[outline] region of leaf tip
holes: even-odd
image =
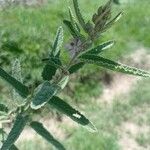
[[[94,124],[92,122],[88,122],[90,123],[84,127],[90,132],[93,133],[97,133],[98,131]]]

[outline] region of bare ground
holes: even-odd
[[[104,103],[107,105],[111,105],[113,101],[116,98],[120,97],[123,95],[129,95],[130,91],[134,88],[139,80],[141,80],[141,77],[137,77],[128,75],[120,74],[115,74],[111,83],[109,84],[111,85],[105,85],[102,95],[99,97],[99,101],[100,103]],[[132,122],[126,121],[128,122],[123,122],[121,126],[117,128],[120,136],[119,145],[121,146],[122,150],[149,150],[150,148],[150,147],[144,148],[146,147],[141,147],[135,140],[139,133],[147,134],[150,133],[150,127],[146,125],[144,126],[140,126],[133,122]],[[148,69],[146,70],[150,69],[150,54],[147,54],[146,50],[143,48],[141,48],[126,58],[123,59],[126,60],[125,63],[139,68]],[[145,115],[143,114],[137,114],[140,115]]]

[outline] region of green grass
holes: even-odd
[[[99,132],[98,134],[92,134],[88,132],[81,130],[80,130],[70,139],[72,140],[68,143],[66,144],[70,145],[68,149],[75,150],[79,149],[82,150],[119,150],[119,147],[117,143],[116,137],[113,135],[108,135],[103,132]]]
[[[147,135],[143,134],[139,134],[136,139],[136,140],[139,144],[140,145],[145,148],[148,148],[150,144],[150,133],[146,134]]]
[[[150,80],[144,80],[139,82],[139,83],[131,93],[130,96],[119,97],[118,99],[114,100],[113,104],[110,106],[105,105],[98,103],[97,102],[93,100],[90,105],[86,104],[85,105],[84,110],[89,117],[96,125],[99,131],[97,134],[93,134],[88,132],[85,130],[79,128],[77,131],[73,132],[72,136],[69,140],[69,144],[72,149],[71,150],[79,149],[84,150],[100,150],[114,150],[121,149],[118,143],[120,138],[119,134],[120,134],[117,129],[122,123],[130,121],[140,126],[142,125],[149,126],[149,107],[150,97],[149,93],[150,85]],[[146,147],[150,146],[149,139],[149,133],[141,133],[142,135],[137,136],[135,140],[137,141],[140,146]],[[142,122],[142,124],[139,124],[139,121]],[[140,88],[140,93],[139,91]],[[141,110],[143,111],[138,111]],[[68,141],[67,144],[68,146]]]
[[[150,85],[150,81],[148,78],[147,80],[143,80],[145,81],[140,83],[139,84],[136,91],[133,93],[132,92],[132,97],[130,101],[130,105],[137,106],[141,105],[141,104],[145,105],[143,104],[150,105],[150,94],[149,89]]]
[[[32,7],[26,8],[18,6],[9,8],[1,11],[0,16],[0,48],[1,52],[0,57],[0,63],[4,68],[7,67],[9,71],[10,69],[11,60],[17,57],[21,58],[21,62],[23,69],[23,77],[25,78],[25,82],[31,83],[32,78],[34,82],[41,81],[41,70],[43,65],[40,59],[46,56],[53,42],[57,28],[61,25],[63,25],[65,32],[65,42],[71,38],[66,28],[62,22],[64,18],[69,18],[68,13],[68,6],[71,6],[71,2],[62,0],[64,1],[56,0],[58,1],[50,1],[48,5],[46,5],[39,7]],[[149,43],[150,39],[149,30],[150,18],[149,20],[150,13],[149,4],[147,0],[139,1],[133,1],[133,3],[124,3],[120,6],[116,5],[113,5],[113,15],[115,15],[120,11],[124,10],[124,14],[121,20],[108,31],[100,38],[100,42],[107,40],[116,40],[116,43],[114,47],[103,54],[103,55],[116,60],[121,59],[125,55],[139,48],[139,46],[150,47]],[[84,1],[79,1],[82,12],[86,19],[89,20],[93,14],[97,11],[99,5],[106,3],[101,0],[97,1],[83,0]],[[90,72],[96,73],[95,77],[98,81],[100,77],[101,78],[103,70],[99,67],[89,66],[82,70],[79,75],[84,73],[84,76],[88,76]],[[87,93],[89,93],[89,96],[94,96],[100,93],[101,89],[95,93],[91,89],[85,88],[80,84],[76,86],[81,88],[78,91],[86,92],[84,91],[89,90],[83,96]],[[8,42],[12,42],[17,44],[20,50],[10,49],[4,49],[2,45]],[[96,85],[92,88],[96,90],[98,86],[97,82],[91,81],[93,77],[89,77],[87,81],[88,82]],[[65,48],[62,52],[65,63],[68,59]],[[76,99],[79,99],[78,94]]]
[[[42,65],[41,61],[38,60],[45,56],[46,56],[48,52],[53,41],[54,36],[58,26],[63,25],[62,22],[64,18],[68,18],[68,7],[72,3],[67,3],[63,1],[51,1],[48,5],[41,7],[31,7],[27,8],[16,6],[18,7],[12,7],[0,12],[0,45],[9,42],[14,42],[18,44],[21,51],[16,52],[14,49],[8,50],[1,48],[1,58],[0,62],[3,66],[10,65],[12,59],[16,57],[20,57],[21,59],[25,78],[28,79],[29,76],[35,80],[41,80],[40,75]],[[124,10],[124,15],[120,21],[106,33],[103,36],[100,41],[115,39],[117,42],[115,46],[104,55],[112,58],[117,60],[121,57],[132,51],[142,45],[142,46],[149,47],[149,42],[150,38],[149,34],[149,30],[150,18],[149,20],[150,12],[147,0],[130,3],[126,3],[119,6],[114,5],[113,10],[113,15],[117,14],[120,10]],[[78,2],[82,5],[81,6],[82,12],[88,21],[96,10],[97,12],[98,5],[105,4],[101,0],[97,1],[92,1],[88,0],[88,2],[83,0]],[[100,75],[101,70],[96,67],[92,67],[92,69],[87,69],[87,75],[90,70],[97,71]],[[70,38],[67,30],[65,33],[65,41]],[[66,62],[66,52],[63,56]],[[32,72],[30,71],[32,66]],[[67,29],[64,27],[65,31]],[[63,54],[65,51],[63,49]],[[88,5],[85,4],[88,3]]]
[[[47,150],[45,149],[53,150],[51,145],[49,144],[45,141],[44,142],[42,138],[38,138],[37,136],[37,138],[33,140],[29,140],[21,142],[18,143],[19,147],[18,148],[22,150],[31,150],[29,149],[34,150],[42,150],[40,149]],[[38,145],[37,147],[37,142],[38,143],[41,143],[39,144]]]
[[[72,84],[75,93],[71,94],[72,101],[77,100],[79,104],[84,104],[83,110],[86,114],[97,127],[99,131],[96,135],[88,132],[84,128],[70,129],[69,132],[73,135],[64,141],[64,143],[68,149],[73,150],[79,149],[80,150],[121,150],[118,143],[119,137],[118,132],[116,128],[123,122],[130,120],[137,124],[141,124],[150,125],[150,112],[148,109],[150,105],[150,84],[149,80],[140,82],[137,88],[128,96],[116,98],[112,106],[108,106],[98,103],[92,98],[98,96],[102,93],[103,85],[99,84],[103,71],[101,68],[91,66],[87,66],[79,72]],[[61,25],[64,18],[68,18],[67,11],[67,4],[62,1],[52,1],[47,6],[36,8],[13,7],[1,12],[0,15],[0,47],[4,43],[11,41],[17,43],[22,51],[17,53],[12,50],[8,50],[0,49],[1,52],[0,57],[0,62],[5,69],[10,70],[8,66],[13,58],[20,56],[22,61],[23,71],[23,75],[28,81],[27,76],[30,80],[30,75],[36,81],[41,80],[40,75],[42,63],[38,60],[46,55],[49,50],[58,26]],[[102,41],[115,39],[117,42],[113,49],[107,51],[104,55],[110,58],[118,60],[129,53],[140,47],[138,46],[150,47],[150,37],[149,33],[150,17],[149,19],[150,13],[149,4],[148,0],[137,0],[132,3],[126,3],[119,6],[114,6],[113,14],[116,14],[120,10],[124,10],[124,15],[122,19],[99,40]],[[31,150],[50,149],[47,143],[37,138],[32,141],[28,141],[19,143],[20,149],[24,150],[33,149]],[[80,2],[83,9],[83,13],[87,20],[91,16],[91,12],[94,13],[98,6],[102,1],[81,0]],[[141,135],[135,139],[142,146],[149,145],[147,136]],[[65,37],[65,41],[69,38],[69,34],[66,30]],[[64,49],[63,51],[64,63],[67,57]],[[137,115],[137,109],[143,115]],[[8,93],[8,90],[3,89],[4,92]],[[0,98],[4,99],[0,94]],[[32,73],[30,71],[32,67]],[[82,78],[79,76],[82,75]]]
[[[54,36],[58,26],[62,25],[63,18],[68,18],[68,10],[67,8],[70,3],[64,3],[64,0],[62,1],[51,1],[47,6],[41,7],[32,8],[32,7],[27,8],[21,7],[14,7],[4,10],[6,11],[1,11],[0,16],[1,25],[0,26],[0,35],[1,39],[0,42],[1,44],[9,41],[16,42],[22,50],[21,52],[24,57],[23,62],[29,60],[29,58],[36,61],[36,64],[31,64],[35,68],[39,66],[38,59],[44,55],[46,55],[53,41]],[[150,13],[147,0],[139,1],[132,4],[128,3],[124,4],[120,6],[115,6],[114,4],[113,11],[113,15],[117,14],[120,10],[124,10],[124,15],[120,21],[105,34],[100,40],[101,41],[110,39],[114,39],[118,42],[111,51],[113,52],[108,52],[107,56],[117,59],[121,56],[125,54],[129,51],[133,50],[133,46],[137,48],[140,44],[141,45],[148,47],[150,46],[149,43],[150,37],[148,33],[150,21],[149,17]],[[88,2],[83,0],[84,1],[79,1],[81,4],[82,12],[88,21],[90,19],[93,13],[97,11],[98,5],[105,4],[101,0],[97,1],[92,1],[88,0]],[[69,39],[69,34],[66,30],[65,35],[65,39]],[[12,49],[9,53],[16,57],[16,51],[14,54]],[[85,4],[88,3],[88,5]]]
[[[150,84],[150,80],[141,80],[138,84],[130,94],[125,96],[119,97],[112,101],[112,105],[106,105],[98,100],[93,98],[89,103],[85,103],[79,106],[78,110],[82,110],[89,119],[94,123],[98,130],[98,133],[92,133],[88,132],[85,128],[78,126],[80,127],[71,128],[67,126],[64,122],[60,127],[64,130],[66,130],[67,135],[71,135],[64,140],[63,139],[63,143],[67,149],[72,150],[80,149],[81,150],[121,150],[119,143],[120,137],[121,139],[119,128],[121,127],[122,123],[131,122],[136,125],[140,127],[147,126],[148,128],[150,124],[150,120],[149,116],[150,112],[149,108],[150,104],[150,98],[149,94]],[[45,150],[47,149],[51,149],[51,147],[48,143],[43,141],[44,140],[38,137],[31,141],[21,141],[17,144],[19,144],[21,149],[24,150],[32,149],[32,150],[36,149],[36,143],[40,144],[39,145],[36,150],[41,149]],[[140,133],[132,137],[138,145],[144,148],[150,146],[149,139],[149,132],[140,132]],[[140,87],[140,92],[138,91]],[[148,99],[145,101],[143,100]]]

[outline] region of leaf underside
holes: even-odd
[[[65,75],[57,85],[63,90],[69,81],[69,75],[66,75],[66,77]]]
[[[55,40],[53,46],[52,52],[52,56],[56,56],[60,53],[60,49],[62,45],[63,41],[63,28],[61,27],[59,27],[57,31]]]
[[[46,81],[36,89],[39,89],[37,90],[33,99],[31,103],[31,108],[34,109],[38,109],[45,105],[57,92],[58,90],[58,86],[55,85],[50,83],[51,82]]]

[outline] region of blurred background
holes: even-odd
[[[74,123],[73,121],[53,110],[49,113],[46,109],[42,114],[42,121],[52,134],[62,142],[68,150],[150,150],[150,80],[142,78],[112,72],[92,65],[87,65],[76,74],[72,76],[71,81],[61,95],[64,99],[86,115],[94,123],[98,129],[98,133],[91,133]],[[49,51],[58,27],[62,25],[65,31],[65,42],[70,39],[69,33],[62,22],[65,19],[69,18],[68,11],[68,6],[72,6],[71,0],[12,0],[0,0],[0,64],[6,71],[11,73],[11,67],[12,61],[17,57],[21,63],[23,80],[25,84],[30,86],[32,84],[38,85],[42,80],[41,73],[44,64],[40,61]],[[106,57],[136,67],[150,70],[150,0],[120,0],[120,5],[113,3],[113,9],[112,13],[115,15],[120,11],[124,12],[123,18],[101,37],[100,42],[114,39],[116,42],[115,46],[102,55]],[[26,128],[17,142],[17,146],[22,150],[52,150],[55,149],[30,129]],[[79,0],[80,5],[83,14],[88,21],[95,12],[96,12],[99,6],[105,4],[106,0]],[[14,102],[10,103],[11,95],[11,88],[4,82],[0,79],[0,101],[7,102],[11,108]],[[69,55],[63,47],[61,56],[66,64]]]

